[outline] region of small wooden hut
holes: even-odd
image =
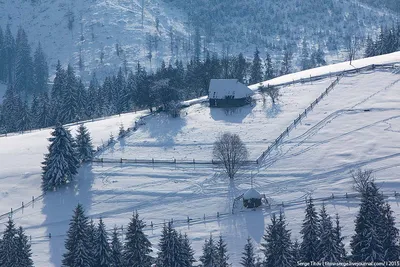
[[[243,203],[244,207],[249,208],[255,208],[260,206],[261,204],[261,200],[262,196],[261,195],[258,191],[253,188],[250,188],[243,196]]]

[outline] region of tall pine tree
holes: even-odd
[[[53,190],[72,181],[74,176],[78,171],[79,164],[74,147],[74,141],[69,131],[61,125],[58,125],[51,134],[53,136],[48,140],[52,143],[48,146],[49,153],[45,155],[45,158],[42,169],[43,170],[42,177],[42,189],[45,191]]]
[[[93,147],[90,134],[88,130],[83,123],[78,128],[77,130],[76,143],[77,156],[79,160],[84,161],[90,161],[93,157]]]
[[[143,230],[146,225],[140,218],[139,220],[139,215],[136,211],[132,217],[131,221],[128,225],[125,240],[125,244],[123,254],[124,263],[126,266],[139,267],[150,267],[151,265],[152,259],[150,255],[152,251],[150,242],[147,237],[144,233]]]
[[[111,244],[111,267],[118,267],[123,266],[123,262],[122,253],[123,246],[120,240],[117,227],[115,226],[112,233]]]
[[[255,267],[255,258],[254,247],[250,238],[248,238],[247,241],[246,245],[245,245],[243,254],[241,262],[240,262],[243,267]]]
[[[66,251],[63,256],[62,265],[66,267],[90,267],[94,266],[94,260],[91,256],[91,246],[89,238],[88,229],[89,228],[87,215],[86,216],[82,205],[78,204],[74,211],[74,213],[69,225],[69,229],[67,233],[67,237],[65,243],[65,247]]]
[[[319,234],[319,221],[317,213],[311,197],[307,202],[307,206],[305,212],[305,217],[303,221],[301,232],[300,231],[302,238],[302,242],[300,246],[300,250],[301,260],[304,262],[318,261],[318,252],[317,250],[319,242],[318,238]]]
[[[100,267],[110,267],[112,262],[111,254],[111,250],[110,246],[108,242],[108,233],[107,233],[105,225],[102,219],[103,218],[100,218],[97,229],[96,230],[96,239],[94,252],[95,260],[95,266]]]

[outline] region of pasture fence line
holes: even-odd
[[[224,163],[222,161],[214,160],[200,160],[192,159],[188,160],[166,159],[153,159],[155,158],[147,159],[133,159],[121,158],[117,159],[113,158],[95,158],[91,160],[92,163],[111,164],[125,163],[130,164],[160,164],[183,165],[220,165]],[[247,160],[242,162],[245,165],[255,165],[259,163],[255,160]]]
[[[359,73],[363,71],[369,71],[377,69],[387,70],[391,69],[395,69],[400,67],[400,65],[392,64],[374,64],[367,66],[339,72],[336,72],[338,75],[334,81],[305,109],[274,141],[256,160],[260,164],[264,158],[269,155],[272,150],[277,147],[277,146],[285,136],[288,136],[291,131],[301,122],[301,120],[307,116],[308,112],[312,111],[315,106],[326,96],[329,94],[346,74],[354,74]],[[274,85],[272,86],[281,86],[293,84],[297,82],[303,83],[309,81],[317,80],[329,77],[328,75],[319,75],[321,76],[311,77],[310,75],[310,79],[300,79],[296,81],[289,83],[285,83]]]
[[[178,218],[161,219],[157,222],[150,221],[146,223],[144,230],[149,231],[160,229],[167,223],[170,222],[176,226],[187,226],[211,223],[235,214],[244,214],[247,212],[252,212],[255,210],[260,210],[271,214],[280,210],[284,212],[286,208],[302,205],[306,206],[309,196],[287,201],[280,201],[276,203],[268,203],[254,209],[243,208],[236,211],[233,208],[231,212],[216,212],[207,214],[205,213],[201,216],[189,216]],[[326,197],[312,198],[314,205],[330,204],[334,205],[339,204],[346,204],[346,202],[355,200],[359,202],[361,198],[361,194],[354,192],[350,193],[338,194],[332,194]],[[38,242],[49,241],[53,238],[63,238],[68,234],[64,233],[49,233],[46,235],[33,237],[29,236],[31,242]],[[400,192],[392,191],[394,192],[382,192],[384,199],[395,198],[391,201],[399,201]],[[126,227],[122,225],[123,226],[118,227],[118,232],[122,235],[126,233]],[[241,200],[244,194],[240,194],[235,200]],[[108,218],[108,216],[100,216],[103,220]],[[106,230],[110,233],[114,230],[110,228]],[[6,214],[9,217],[13,215],[10,212]],[[65,223],[69,223],[70,220],[66,220]],[[89,214],[88,218],[92,218]],[[111,215],[109,218],[113,218]],[[128,224],[127,220],[126,224]]]

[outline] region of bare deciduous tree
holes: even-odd
[[[274,86],[267,85],[267,86],[260,85],[259,88],[259,89],[262,94],[265,100],[265,94],[266,94],[270,97],[273,104],[275,104],[278,100],[280,96],[279,88]]]
[[[370,184],[374,182],[374,179],[372,175],[372,170],[364,170],[358,169],[356,170],[352,170],[350,173],[352,177],[353,181],[353,189],[358,192],[362,194],[364,193]]]
[[[218,137],[214,143],[213,150],[213,155],[214,159],[220,162],[224,169],[230,179],[234,179],[235,174],[242,168],[245,162],[248,158],[248,153],[247,149],[245,145],[237,134],[233,134],[226,132]]]

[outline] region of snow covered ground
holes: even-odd
[[[137,210],[147,223],[153,222],[155,228],[148,227],[146,231],[155,246],[159,240],[162,222],[173,218],[178,231],[187,232],[199,257],[204,240],[211,233],[215,236],[222,234],[227,240],[232,263],[237,267],[245,241],[249,235],[258,246],[271,213],[279,211],[277,204],[284,202],[284,210],[294,237],[298,237],[304,207],[303,198],[311,194],[315,197],[328,197],[334,194],[336,199],[326,201],[328,210],[332,215],[337,212],[341,216],[345,236],[352,234],[354,217],[358,209],[357,199],[337,199],[347,193],[352,193],[349,171],[358,167],[374,169],[377,180],[385,193],[394,195],[394,190],[400,190],[398,151],[400,136],[400,74],[378,70],[355,75],[346,75],[338,84],[283,141],[259,167],[249,167],[239,175],[232,185],[219,170],[207,165],[163,165],[95,164],[81,168],[76,187],[45,195],[43,199],[13,214],[16,223],[25,227],[27,234],[32,236],[32,247],[36,266],[59,266],[62,257],[64,237],[73,208],[78,202],[84,205],[89,215],[94,219],[102,217],[110,230],[115,225],[126,226],[133,211]],[[212,143],[220,132],[227,131],[239,133],[248,146],[251,159],[255,159],[331,82],[329,78],[311,83],[297,84],[281,89],[282,96],[277,106],[273,109],[269,100],[264,103],[258,94],[252,107],[243,107],[232,114],[216,109],[210,109],[204,104],[199,103],[184,109],[181,118],[170,118],[161,114],[145,118],[146,124],[99,155],[105,158],[115,158],[210,159]],[[46,150],[50,129],[0,138],[0,157],[2,165],[0,169],[0,213],[4,213],[40,194],[40,163]],[[107,140],[111,132],[116,136],[121,121],[127,129],[145,112],[115,116],[106,120],[86,123],[93,136],[95,145],[99,145]],[[250,187],[251,175],[256,189],[265,194],[272,205],[270,209],[263,209],[231,213],[234,199]],[[398,218],[400,209],[396,198],[389,197]],[[392,62],[398,62],[400,53],[392,54]],[[7,218],[1,218],[0,223],[4,223]],[[188,225],[187,216],[191,219]]]

